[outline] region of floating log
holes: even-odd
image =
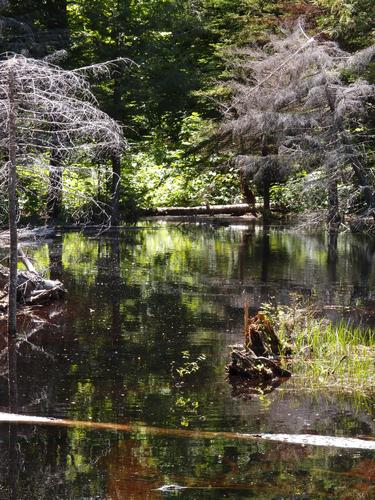
[[[274,441],[288,444],[303,445],[321,446],[352,449],[375,450],[375,442],[362,439],[329,436],[302,434],[254,434],[230,432],[218,432],[154,427],[135,423],[111,423],[62,419],[18,414],[12,413],[0,412],[0,422],[6,422],[12,424],[37,425],[104,430],[108,430],[131,433],[138,433],[159,436],[167,436],[180,438],[197,439],[227,439],[249,441]]]

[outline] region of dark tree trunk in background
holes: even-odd
[[[46,0],[46,4],[45,15],[48,16],[47,22],[50,28],[57,28],[66,29],[68,28],[67,5],[67,0]]]
[[[329,231],[336,231],[340,225],[341,219],[339,211],[339,207],[338,184],[334,174],[333,176],[332,173],[328,168],[327,172],[328,194],[328,207],[327,222]]]
[[[263,174],[262,191],[263,189],[263,206],[264,216],[269,215],[270,209],[270,191],[271,185],[269,177],[266,170]],[[261,145],[261,154],[264,159],[269,155],[269,150],[267,142],[267,138],[263,135]]]
[[[58,219],[61,213],[62,207],[63,170],[62,161],[63,161],[61,152],[55,149],[52,149],[50,159],[49,186],[48,196],[47,203],[47,212],[49,217],[54,220]]]
[[[120,157],[117,153],[116,155],[112,157],[112,188],[111,211],[111,225],[114,226],[118,225],[120,221],[119,207],[120,195],[121,165],[121,161]]]
[[[240,188],[244,198],[244,200],[251,208],[251,212],[255,214],[256,210],[255,206],[256,200],[255,196],[252,190],[250,189],[248,176],[244,171],[240,170]]]
[[[15,337],[17,332],[17,321],[16,317],[17,311],[17,269],[18,257],[17,224],[17,199],[16,188],[17,182],[16,159],[17,152],[16,137],[16,119],[17,113],[16,90],[16,85],[14,73],[10,69],[8,77],[8,93],[9,105],[8,128],[8,152],[9,156],[8,167],[8,216],[9,222],[10,244],[9,288],[8,291],[8,342],[10,337]]]
[[[264,206],[263,206],[265,215],[266,214],[269,213],[270,209],[270,185],[268,181],[266,179],[263,183],[263,194]]]
[[[121,180],[121,158],[120,153],[116,153],[111,157],[112,167],[111,198],[111,225],[118,225],[120,220],[119,207],[120,196]],[[122,73],[118,69],[118,73],[114,79],[113,98],[113,118],[120,121],[123,117],[122,109],[121,78]]]
[[[327,190],[328,211],[327,218],[328,231],[337,231],[341,222],[338,191],[337,170],[337,166],[332,166],[327,158],[326,164]],[[332,131],[336,141],[338,138],[338,133],[341,127],[339,120],[335,118],[335,99],[331,92],[328,83],[325,86],[325,92],[329,108],[330,108],[332,116]]]

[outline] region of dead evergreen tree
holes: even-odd
[[[99,110],[86,78],[87,73],[99,74],[110,71],[111,63],[97,65],[70,71],[64,70],[45,61],[34,60],[23,56],[8,54],[0,63],[0,146],[7,161],[0,169],[0,182],[2,187],[8,189],[8,210],[10,241],[10,255],[8,301],[8,335],[12,336],[16,335],[18,241],[17,243],[17,170],[21,164],[24,168],[35,169],[48,180],[50,172],[54,167],[44,158],[52,150],[64,156],[66,160],[89,154],[110,156],[121,152],[124,144],[121,127],[103,112]],[[81,171],[84,167],[70,166],[67,161],[65,168],[73,171],[77,168]],[[100,210],[106,210],[93,200]]]
[[[375,45],[352,55],[342,50],[336,43],[307,36],[300,23],[296,29],[283,37],[273,37],[269,43],[261,48],[245,48],[231,51],[227,61],[234,77],[229,83],[231,91],[231,101],[225,109],[221,133],[227,148],[231,148],[243,178],[253,182],[264,199],[264,210],[269,210],[271,184],[285,181],[293,172],[303,169],[309,171],[321,169],[321,178],[325,185],[327,194],[327,223],[332,230],[338,226],[341,218],[338,185],[343,180],[353,186],[367,206],[366,215],[375,216],[375,200],[373,175],[366,162],[365,145],[369,134],[353,134],[353,128],[364,129],[362,121],[365,117],[369,100],[374,94],[374,87],[360,77],[360,70],[370,62],[375,53]]]

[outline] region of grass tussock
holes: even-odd
[[[308,388],[315,389],[338,390],[353,393],[360,393],[368,396],[375,393],[375,332],[370,329],[344,322],[332,323],[326,319],[318,318],[312,309],[307,308],[285,307],[273,309],[266,307],[267,312],[275,327],[282,342],[289,344],[293,352],[292,370],[295,376]]]

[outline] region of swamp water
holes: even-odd
[[[300,499],[332,498],[355,499],[375,498],[375,451],[258,441],[240,441],[224,433],[312,434],[353,437],[374,435],[375,419],[374,399],[356,394],[314,390],[296,375],[269,394],[245,395],[227,381],[225,371],[230,345],[242,341],[244,296],[249,297],[252,313],[266,301],[289,304],[300,294],[335,319],[341,316],[375,324],[374,267],[375,239],[345,234],[329,246],[324,234],[320,235],[257,226],[161,225],[141,223],[138,227],[126,229],[117,236],[89,237],[70,232],[48,243],[28,249],[38,268],[63,281],[69,292],[65,302],[40,311],[33,320],[22,321],[20,334],[25,339],[18,348],[15,384],[19,400],[11,405],[13,413],[86,421],[139,424],[135,432],[77,427],[0,424],[0,498],[29,499],[150,499],[169,498],[204,499],[219,498]],[[170,435],[147,432],[147,427],[222,432],[217,438],[200,438],[199,433]],[[0,411],[8,411],[8,384],[3,376],[0,380]],[[38,327],[38,316],[50,322]]]

